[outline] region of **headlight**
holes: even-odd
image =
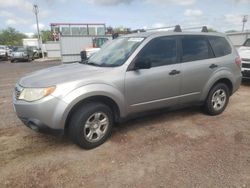
[[[49,87],[47,88],[25,88],[22,90],[20,95],[18,99],[21,100],[29,101],[29,102],[38,100],[43,98],[51,94],[55,91],[56,87]]]

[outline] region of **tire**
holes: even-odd
[[[6,52],[4,60],[7,61],[8,61],[8,54]]]
[[[213,116],[221,114],[224,111],[228,104],[230,95],[229,93],[229,89],[227,85],[223,83],[219,83],[212,87],[212,88],[209,92],[208,96],[205,102],[204,108],[206,113]]]
[[[87,149],[92,149],[102,144],[110,137],[112,129],[113,123],[113,116],[112,112],[110,108],[104,104],[100,103],[87,103],[77,109],[72,115],[69,122],[69,135],[72,141],[78,145],[82,148]],[[108,122],[105,124],[104,126],[104,122]]]

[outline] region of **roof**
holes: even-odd
[[[50,26],[66,25],[105,25],[105,23],[51,23]]]

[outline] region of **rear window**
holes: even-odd
[[[206,59],[213,57],[210,49],[206,38],[202,36],[184,36],[182,40],[182,62],[187,62]]]
[[[208,36],[208,39],[212,47],[214,53],[216,57],[220,57],[230,54],[232,50],[231,47],[228,42],[224,37],[214,36]]]

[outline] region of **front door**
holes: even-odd
[[[127,109],[129,113],[154,109],[176,105],[178,104],[178,96],[180,93],[180,80],[181,74],[178,54],[177,51],[177,41],[175,37],[168,36],[170,37],[161,37],[153,39],[141,50],[135,59],[131,64],[135,64],[135,62],[148,62],[151,64],[151,68],[147,69],[133,70],[128,70],[126,73],[125,82],[125,86]]]

